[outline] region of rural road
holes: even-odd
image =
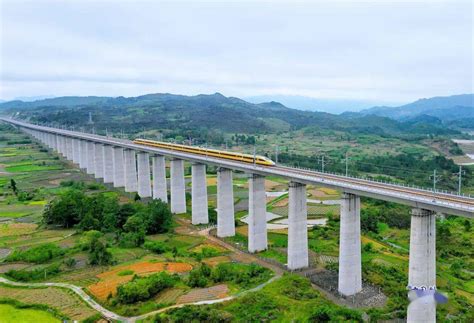
[[[164,312],[170,309],[182,307],[186,305],[196,305],[213,304],[228,301],[254,291],[260,290],[266,285],[281,277],[283,270],[275,266],[266,263],[254,256],[256,262],[275,271],[275,276],[266,282],[259,285],[252,289],[224,298],[219,299],[193,302],[189,303],[177,304],[144,314],[139,316],[129,317],[125,317],[106,309],[94,300],[80,287],[72,284],[64,283],[25,283],[15,282],[0,276],[0,283],[13,286],[24,287],[53,287],[66,288],[74,292],[89,305],[100,313],[106,318],[123,322],[134,322],[159,313]],[[234,252],[241,253],[247,256],[251,256],[209,235],[210,228],[200,231],[199,234],[204,236],[213,241]]]
[[[22,283],[11,281],[3,277],[0,277],[0,282],[8,285],[22,287],[57,287],[70,289],[74,292],[93,308],[99,312],[105,317],[111,319],[121,321],[129,321],[130,318],[124,317],[117,314],[106,309],[99,304],[83,291],[81,287],[74,285],[66,283]]]

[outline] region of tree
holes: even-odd
[[[167,204],[159,200],[154,200],[149,202],[146,206],[139,214],[143,219],[146,224],[146,234],[152,234],[168,232],[171,227],[172,223],[172,214]]]
[[[134,197],[134,201],[136,202],[141,200],[141,198],[138,193],[135,193]]]
[[[67,228],[71,227],[81,221],[84,216],[87,206],[86,197],[84,193],[78,190],[70,189],[65,192],[47,204],[43,214],[43,221],[47,224],[57,224]]]
[[[146,225],[144,222],[142,217],[138,215],[134,215],[129,217],[123,228],[125,232],[122,234],[122,238],[121,243],[126,246],[133,247],[139,246],[143,244],[145,239],[145,229]]]
[[[105,243],[100,240],[97,236],[93,236],[93,237],[90,243],[89,258],[89,263],[92,265],[107,265],[112,263],[113,257],[112,259],[112,254],[107,250],[106,245]]]
[[[371,232],[378,233],[378,225],[376,210],[375,210],[371,208],[371,209],[362,210],[361,215],[361,227],[362,231],[367,232]]]
[[[17,194],[17,190],[16,181],[12,178],[10,181],[10,186],[12,190],[15,195]]]

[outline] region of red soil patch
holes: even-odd
[[[115,295],[119,285],[131,280],[135,274],[143,276],[166,270],[171,273],[182,273],[192,270],[192,265],[185,263],[165,263],[161,262],[154,263],[146,261],[123,266],[115,267],[113,270],[101,273],[95,276],[101,280],[99,282],[88,286],[89,291],[95,296],[101,300],[105,300],[109,294]],[[117,275],[124,270],[132,270],[134,273],[130,275],[122,276]]]

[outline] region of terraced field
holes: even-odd
[[[12,288],[0,285],[0,297],[10,298],[21,301],[21,302],[31,304],[45,304],[57,310],[71,319],[76,320],[84,320],[98,313],[97,312],[85,304],[77,295],[70,291],[59,288],[50,287],[46,288]],[[35,321],[39,323],[44,321]]]
[[[88,286],[88,290],[96,297],[101,300],[106,300],[109,294],[115,295],[118,286],[132,279],[134,274],[138,275],[147,275],[162,271],[166,271],[172,273],[180,273],[189,272],[192,268],[191,264],[184,263],[162,262],[151,262],[145,261],[128,265],[116,266],[112,270],[95,275],[100,280],[96,283]],[[127,275],[123,275],[122,272],[131,271],[133,274]]]

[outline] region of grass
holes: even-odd
[[[61,322],[61,321],[48,312],[42,310],[32,309],[20,309],[8,304],[0,304],[0,321],[3,323],[33,322],[50,323],[57,322]]]
[[[62,315],[66,316],[71,320],[82,321],[98,313],[98,312],[91,308],[84,302],[80,299],[78,295],[71,291],[66,289],[54,287],[40,288],[27,288],[13,287],[0,284],[0,294],[25,304],[36,306],[45,306],[56,311]],[[35,322],[35,321],[20,321],[19,322]],[[43,321],[37,320],[36,322],[42,322]]]

